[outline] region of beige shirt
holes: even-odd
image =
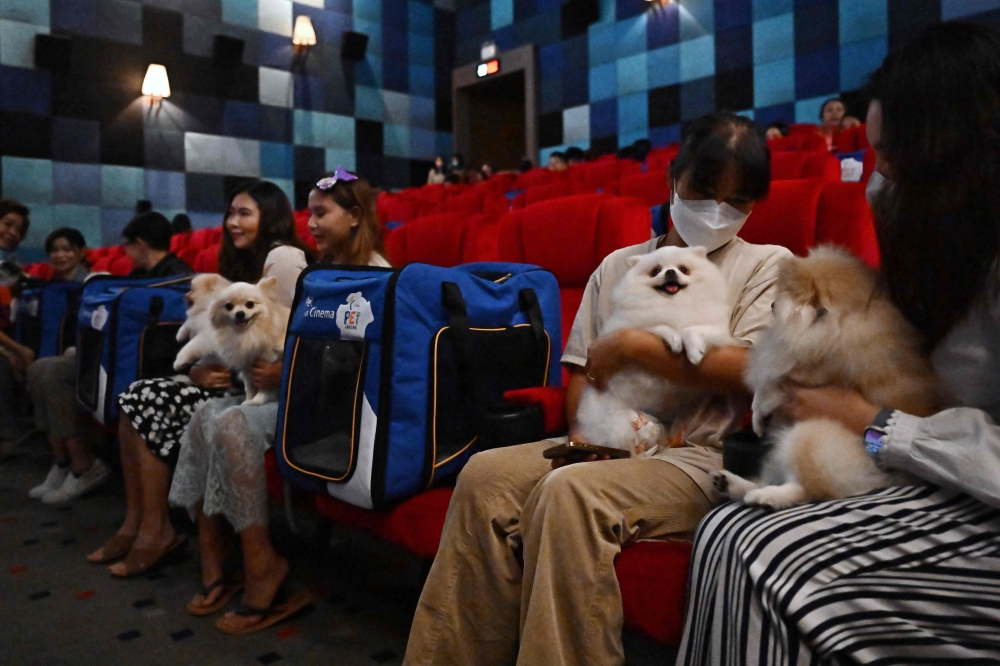
[[[790,251],[780,246],[752,245],[737,238],[709,255],[709,259],[720,269],[729,286],[729,302],[734,303],[729,329],[741,346],[751,347],[770,324],[772,315],[771,307],[779,260],[791,256]],[[724,436],[739,427],[741,417],[748,405],[746,397],[709,395],[703,400],[675,415],[670,426],[671,447],[663,447],[654,457],[671,462],[684,471],[711,497],[710,473],[721,468],[721,441]],[[588,347],[601,333],[613,310],[612,293],[615,286],[628,270],[627,259],[632,256],[646,254],[656,249],[659,239],[655,238],[647,242],[618,250],[609,255],[592,275],[588,283],[561,361],[566,364],[585,366]]]

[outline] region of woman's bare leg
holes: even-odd
[[[120,455],[125,486],[126,502],[126,513],[122,524],[115,534],[123,536],[134,536],[138,533],[142,514],[142,482],[138,457],[138,448],[146,448],[144,442],[129,420],[124,415],[120,418],[119,427]],[[99,562],[104,558],[103,546],[87,556],[88,561]]]

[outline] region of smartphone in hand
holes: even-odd
[[[545,459],[565,458],[571,462],[579,462],[591,455],[601,456],[606,455],[613,459],[621,459],[630,457],[631,453],[626,450],[600,446],[584,442],[572,441],[547,449],[542,453]]]

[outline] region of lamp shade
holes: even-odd
[[[160,98],[169,97],[171,93],[169,83],[167,72],[165,66],[158,64],[149,64],[141,89],[142,94]]]
[[[300,46],[311,46],[317,43],[316,35],[310,17],[303,15],[299,15],[296,19],[293,32],[293,45]]]

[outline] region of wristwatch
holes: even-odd
[[[879,412],[874,421],[866,428],[864,438],[866,449],[869,455],[875,460],[877,464],[881,462],[881,453],[886,443],[887,435],[887,428],[890,420],[895,410],[886,409]]]

